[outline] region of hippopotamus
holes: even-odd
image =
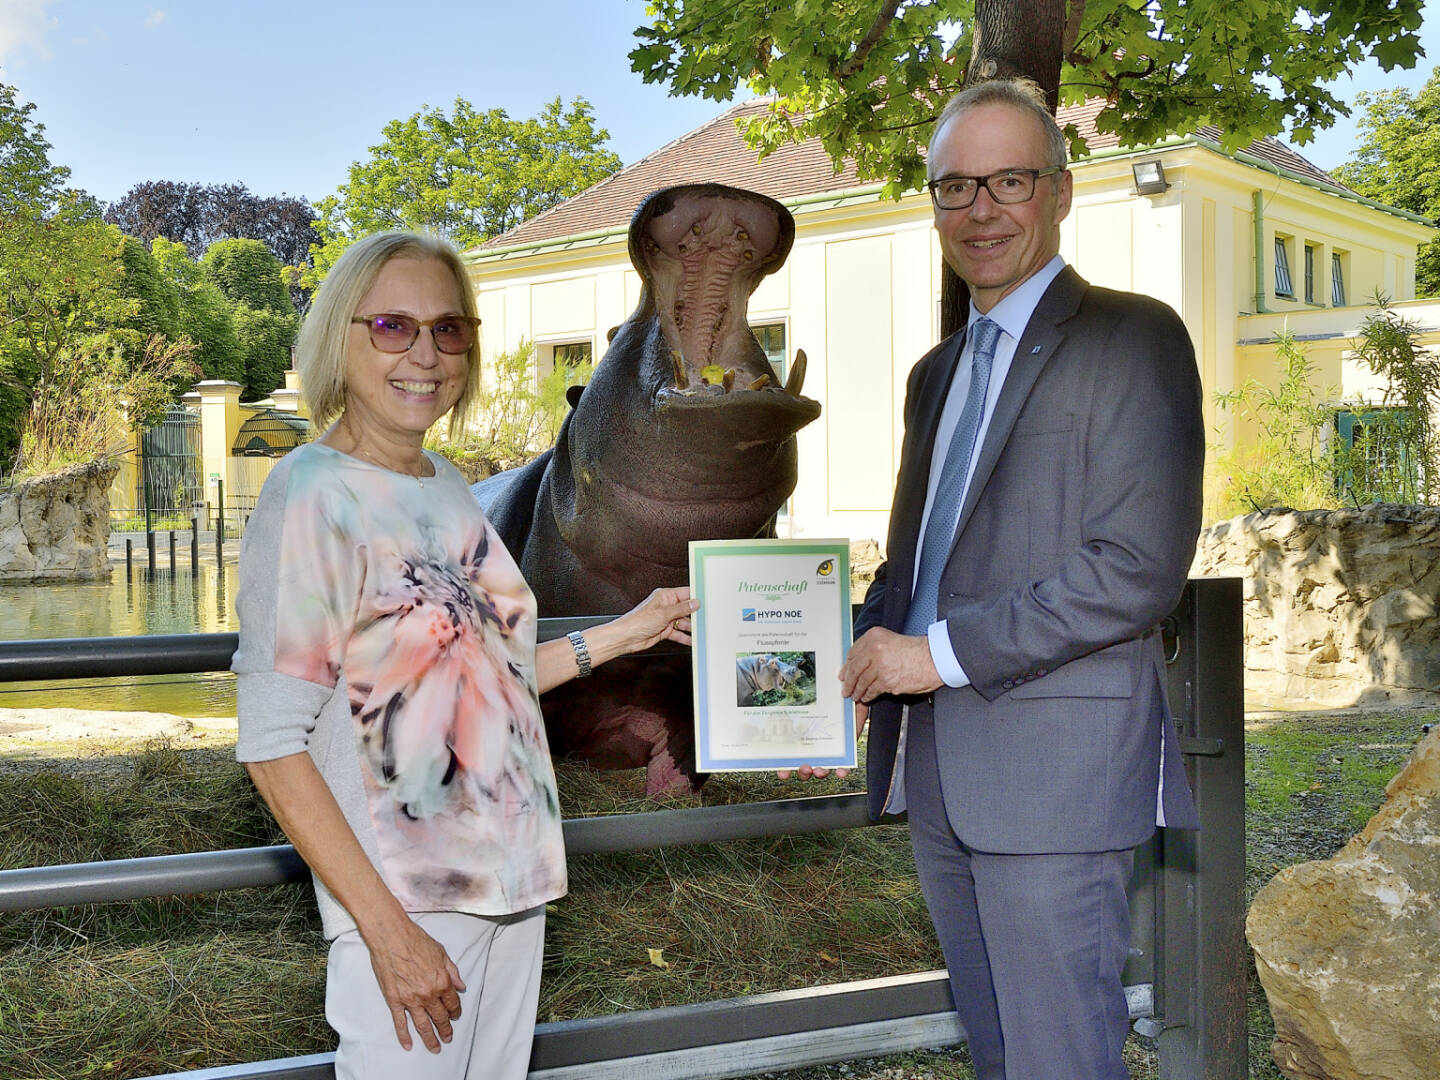
[[[736,658],[737,707],[749,707],[755,704],[755,697],[758,692],[771,690],[786,690],[799,684],[801,671],[798,665],[784,661],[772,654],[753,654]]]
[[[796,486],[796,432],[819,416],[820,404],[802,395],[805,355],[799,352],[783,386],[747,324],[747,302],[762,278],[782,265],[794,240],[794,219],[780,203],[765,196],[715,183],[664,188],[644,199],[632,218],[627,247],[643,286],[636,309],[614,333],[587,386],[570,388],[570,406],[554,446],[527,465],[477,483],[472,490],[536,594],[541,617],[617,614],[629,609],[656,587],[687,584],[690,540],[774,536],[774,517]],[[564,685],[541,699],[552,750],[557,755],[578,755],[598,767],[647,768],[646,793],[696,788],[690,660],[672,652],[612,661],[589,678]]]

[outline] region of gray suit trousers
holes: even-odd
[[[1133,850],[1071,854],[995,854],[973,850],[957,836],[948,819],[935,747],[933,706],[912,705],[907,726],[904,779],[910,831],[921,885],[945,957],[956,1005],[979,1080],[1129,1080],[1120,1052],[1128,1031],[1128,1012],[1121,975],[1130,944],[1130,918],[1126,888],[1133,869]],[[951,792],[951,799],[981,795]]]

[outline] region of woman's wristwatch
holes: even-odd
[[[578,668],[577,678],[583,678],[589,676],[592,672],[592,662],[588,648],[582,633],[578,631],[572,631],[567,636],[573,648]]]

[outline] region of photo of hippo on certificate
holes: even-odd
[[[697,769],[701,772],[772,770],[800,766],[854,767],[857,757],[852,703],[840,695],[839,672],[852,640],[848,541],[794,539],[692,541],[689,545],[691,593],[701,601],[693,631]]]

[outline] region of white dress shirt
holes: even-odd
[[[1043,267],[1001,300],[988,312],[980,314],[971,301],[968,326],[983,318],[990,318],[1002,331],[997,343],[983,410],[959,505],[963,506],[992,417],[1014,357],[1016,347],[1042,296],[1067,264],[1058,254]],[[969,334],[949,389],[936,435],[927,485],[927,495],[918,535],[922,544],[946,456],[969,391],[973,366],[973,345]],[[931,623],[927,632],[932,661],[943,681],[952,688],[966,686],[971,682],[955,655],[944,620]],[[919,567],[921,552],[917,545],[914,566]],[[959,509],[948,535],[953,539]]]

